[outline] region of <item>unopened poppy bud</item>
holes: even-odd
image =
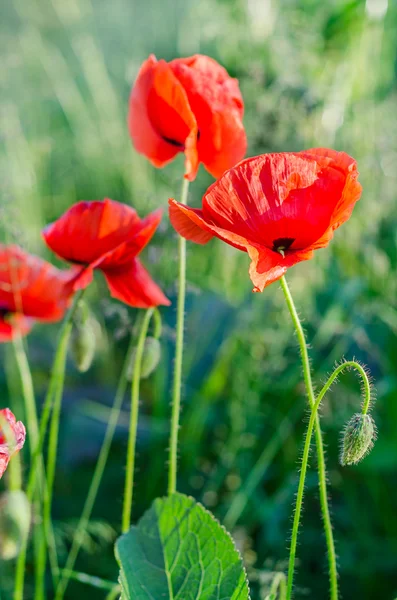
[[[348,422],[344,431],[341,456],[340,459],[342,466],[350,465],[359,463],[371,450],[374,444],[376,437],[376,428],[372,417],[368,414],[356,413]]]
[[[81,372],[86,372],[90,367],[93,361],[95,355],[96,339],[94,328],[89,317],[78,323],[74,323],[71,336],[70,348],[71,354],[77,368]]]
[[[161,357],[161,346],[159,340],[153,337],[147,337],[145,341],[141,365],[141,378],[144,379],[150,376],[154,372],[160,361]],[[133,373],[136,356],[136,348],[132,351],[130,367],[128,371],[128,379],[131,380],[133,376]]]
[[[25,493],[19,490],[5,492],[0,498],[0,558],[3,560],[11,560],[18,556],[22,541],[29,531],[31,518],[31,508],[29,502]]]

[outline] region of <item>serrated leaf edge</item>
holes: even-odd
[[[194,505],[198,505],[224,532],[231,542],[240,560],[241,567],[244,574],[244,583],[246,584],[248,591],[248,600],[251,600],[249,581],[246,569],[244,565],[243,559],[239,550],[236,546],[235,542],[231,534],[221,522],[215,517],[211,511],[193,497],[188,495],[176,492],[168,496],[159,497],[154,499],[151,505],[144,514],[145,514],[154,508],[156,503],[164,502],[174,497],[178,497],[182,499],[187,499],[193,501]],[[115,545],[115,556],[120,568],[120,574],[118,579],[121,589],[121,600],[130,600],[124,593],[124,589],[121,573],[121,560],[119,554],[118,555],[117,543],[120,538],[128,534],[130,532],[126,532],[117,539]],[[242,587],[238,592],[239,596],[243,590]],[[157,510],[156,513],[158,517]],[[137,526],[133,526],[132,528]],[[238,600],[237,596],[236,600]]]

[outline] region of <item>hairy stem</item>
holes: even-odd
[[[183,355],[184,329],[185,295],[186,297],[186,241],[181,235],[179,238],[179,271],[178,294],[177,310],[176,341],[172,404],[171,429],[169,451],[169,467],[168,490],[169,494],[175,493],[177,481],[177,462],[178,440],[179,424],[181,404],[182,369]],[[184,179],[182,188],[181,201],[184,205],[187,203],[189,180]]]
[[[364,398],[362,409],[362,414],[366,415],[370,407],[371,399],[371,385],[367,374],[364,368],[358,362],[353,360],[354,361],[346,361],[336,367],[332,374],[331,374],[318,395],[316,402],[320,403],[325,394],[343,371],[352,369],[357,371],[360,376],[362,381]]]
[[[150,321],[153,314],[153,309],[148,309],[144,315],[141,326],[135,353],[131,391],[131,409],[130,416],[129,435],[127,451],[127,458],[123,508],[122,519],[122,532],[125,533],[129,530],[131,522],[131,516],[133,493],[137,430],[139,406],[139,399],[142,359],[144,350],[145,342]]]
[[[338,590],[336,556],[331,519],[328,503],[325,456],[318,412],[313,410],[316,402],[313,387],[307,346],[303,328],[296,310],[286,279],[281,277],[281,285],[292,320],[297,334],[300,350],[305,384],[309,403],[311,410],[310,422],[315,426],[317,451],[320,500],[325,532],[328,554],[328,563],[331,600],[338,600]],[[293,582],[298,534],[302,507],[306,472],[308,463],[311,439],[311,432],[308,427],[303,457],[295,508],[290,550],[287,589],[287,600],[292,599]]]

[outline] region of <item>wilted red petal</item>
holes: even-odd
[[[22,422],[16,422],[15,415],[7,408],[0,410],[0,479],[5,471],[12,456],[22,448],[24,444],[26,436],[26,431]]]
[[[250,274],[256,288],[260,290],[283,275],[287,268],[301,261],[311,258],[314,250],[326,246],[332,238],[334,230],[349,218],[354,207],[361,194],[361,186],[357,180],[358,175],[356,161],[344,153],[320,148],[297,153],[270,154],[247,159],[228,171],[208,189],[204,197],[202,210],[192,209],[170,200],[170,216],[172,224],[181,235],[198,243],[206,243],[213,234],[231,245],[248,252],[252,259]]]
[[[61,271],[42,259],[25,252],[17,246],[6,246],[0,245],[0,309],[4,317],[11,313],[18,313],[27,317],[48,321],[55,321],[62,318],[70,302],[74,287],[75,270]],[[3,330],[8,328],[3,324]]]
[[[117,268],[107,269],[103,271],[104,275],[106,279],[112,296],[131,306],[139,308],[148,308],[160,305],[170,305],[170,302],[150,276],[138,259],[133,259],[130,265],[124,265]]]
[[[195,177],[198,166],[198,162],[196,146],[197,132],[196,120],[190,108],[185,90],[174,75],[168,64],[162,60],[158,61],[152,54],[143,64],[132,89],[130,98],[128,122],[131,137],[137,151],[143,154],[157,167],[162,167],[175,157],[180,152],[185,152],[186,158],[186,171],[190,179]]]

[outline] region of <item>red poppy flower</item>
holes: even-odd
[[[263,291],[264,287],[281,278],[288,268],[303,260],[312,258],[314,250],[327,246],[333,236],[333,232],[349,218],[362,189],[357,179],[358,175],[356,161],[344,153],[322,148],[293,153],[268,154],[246,159],[229,171],[209,188],[204,196],[202,210],[193,209],[170,199],[170,218],[174,227],[182,236],[199,244],[205,244],[214,236],[239,249],[247,252],[252,260],[249,272],[256,291]]]
[[[0,410],[0,480],[4,473],[12,456],[22,449],[26,436],[26,429],[21,421],[16,422],[16,418],[9,408]]]
[[[0,342],[10,341],[17,330],[21,334],[25,334],[29,331],[35,320],[46,321],[56,321],[62,318],[70,302],[74,289],[74,282],[76,278],[76,270],[61,271],[42,259],[27,253],[17,246],[8,246],[0,245]]]
[[[246,135],[242,122],[244,106],[237,80],[229,76],[226,70],[214,60],[206,56],[196,55],[188,58],[176,59],[168,63],[152,55],[143,63],[131,92],[128,121],[131,138],[137,151],[143,154],[157,167],[163,167],[180,152],[184,152],[186,160],[186,179],[194,180],[200,162],[216,178],[243,158],[247,149]]]
[[[106,199],[102,201],[79,202],[75,204],[56,221],[45,228],[42,234],[46,243],[61,259],[86,266],[76,284],[76,289],[85,287],[91,282],[94,269],[100,269],[104,274],[112,296],[134,307],[145,308],[161,305],[170,305],[169,301],[136,257],[148,243],[152,237],[161,219],[161,211],[154,212],[141,220],[131,207],[112,200]]]

